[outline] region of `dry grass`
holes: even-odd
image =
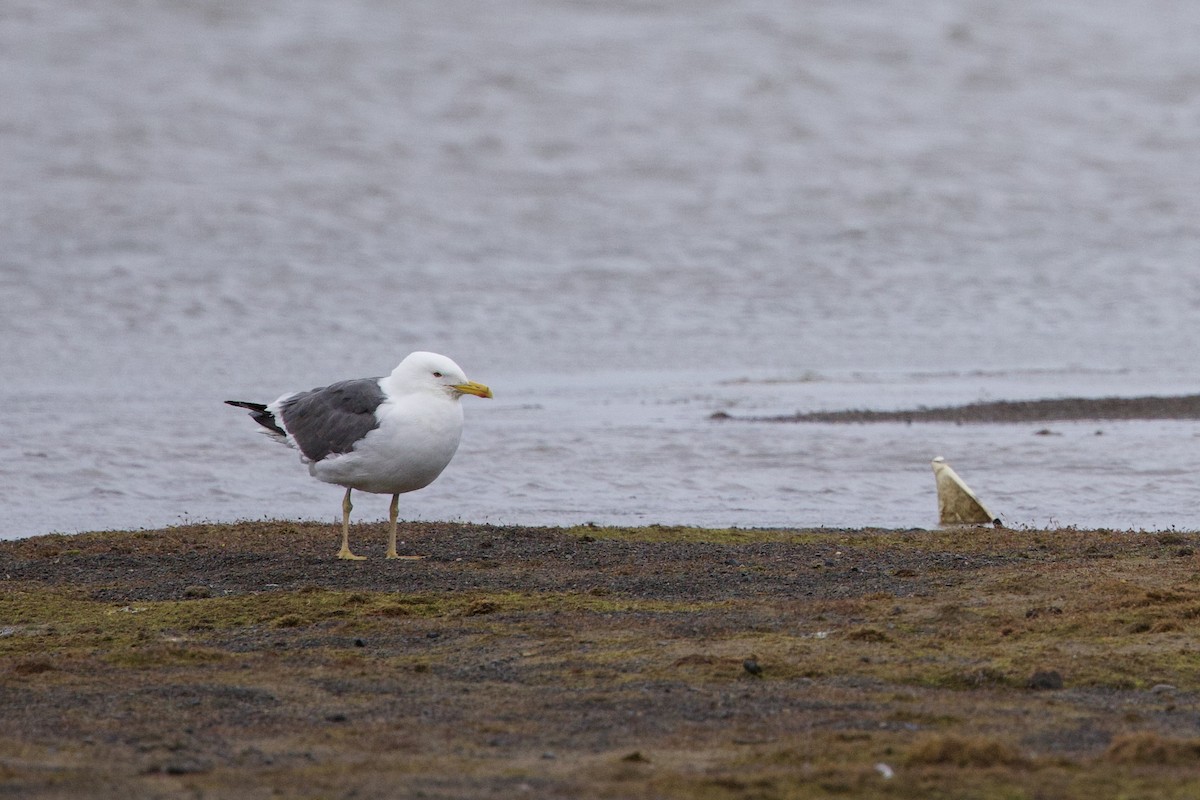
[[[964,768],[1015,767],[1030,767],[1030,759],[1022,755],[1018,749],[1009,743],[986,738],[968,738],[952,735],[938,735],[922,738],[908,752],[907,763],[913,765],[940,765]]]
[[[1103,754],[1103,760],[1119,764],[1170,765],[1195,766],[1200,760],[1200,738],[1168,738],[1152,732],[1141,732],[1117,736]]]

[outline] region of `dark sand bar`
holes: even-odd
[[[1177,420],[1200,419],[1200,395],[1152,396],[1130,398],[1069,398],[1020,401],[989,401],[956,406],[908,409],[895,411],[853,410],[801,413],[777,416],[736,416],[721,411],[711,415],[714,420],[835,423],[915,422],[956,423],[1035,423],[1055,421],[1122,420]]]

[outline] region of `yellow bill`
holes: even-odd
[[[468,394],[484,398],[493,398],[493,393],[489,387],[479,383],[469,381],[465,383],[453,385],[454,389],[463,394]]]

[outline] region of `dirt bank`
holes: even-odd
[[[1168,797],[1200,794],[1196,651],[1200,601],[1196,534],[1095,531],[918,530],[710,531],[683,528],[541,529],[439,524],[405,526],[406,549],[424,560],[386,562],[382,525],[355,526],[352,541],[371,561],[336,561],[337,532],[327,525],[267,522],[0,541],[0,797],[711,797]]]

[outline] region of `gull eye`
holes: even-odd
[[[436,371],[432,373],[435,378],[441,378],[443,377],[443,373]]]

